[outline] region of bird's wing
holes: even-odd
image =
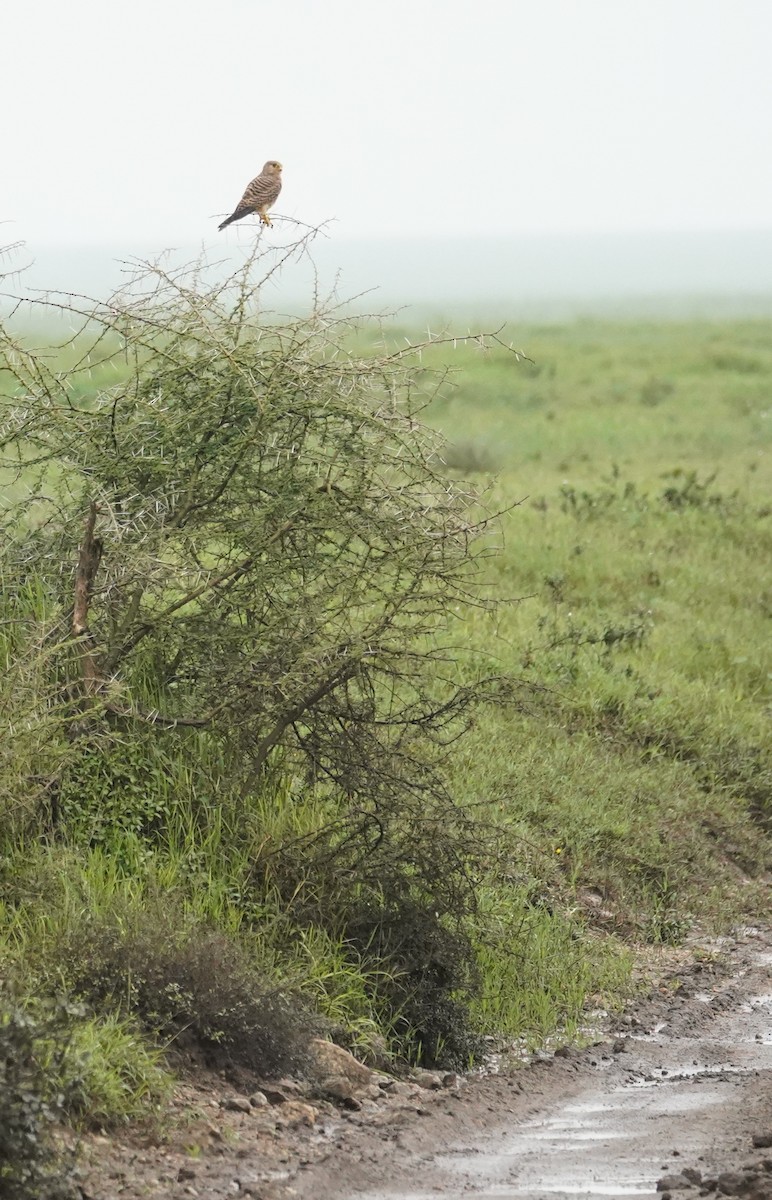
[[[268,204],[272,204],[277,198],[281,189],[281,180],[277,176],[269,175],[260,175],[250,182],[236,210],[252,211]]]

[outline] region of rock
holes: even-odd
[[[271,1085],[263,1085],[261,1091],[270,1105],[281,1105],[286,1103],[290,1100],[290,1095],[286,1089],[282,1087]]]
[[[309,1048],[312,1059],[312,1074],[316,1082],[329,1078],[343,1076],[355,1087],[365,1087],[371,1080],[373,1072],[347,1051],[336,1044],[315,1037],[310,1043]]]
[[[390,1096],[398,1096],[404,1098],[412,1098],[420,1093],[420,1089],[418,1085],[414,1083],[405,1081],[394,1080],[391,1087],[387,1090]]]
[[[241,1185],[241,1195],[258,1200],[288,1200],[297,1195],[296,1191],[282,1183],[263,1181],[256,1183],[247,1182]]]
[[[718,1176],[717,1184],[719,1192],[725,1195],[737,1195],[745,1188],[746,1182],[746,1176],[738,1172],[727,1171]]]
[[[752,1143],[755,1148],[767,1148],[772,1147],[772,1130],[752,1135]]]
[[[317,1110],[311,1105],[303,1101],[293,1099],[286,1102],[283,1106],[281,1112],[281,1123],[282,1127],[296,1128],[302,1125],[310,1127],[314,1126],[317,1116]]]
[[[269,1102],[267,1097],[263,1091],[258,1091],[249,1096],[249,1103],[254,1108],[263,1108],[268,1106]]]
[[[700,1171],[694,1168],[685,1168],[682,1173],[685,1178],[692,1184],[696,1186],[702,1184],[702,1175]]]
[[[220,1107],[228,1111],[232,1111],[246,1113],[252,1112],[252,1106],[249,1099],[245,1097],[227,1097],[220,1100]]]
[[[443,1085],[441,1075],[427,1070],[415,1069],[411,1074],[411,1078],[422,1088],[426,1090],[441,1090]]]
[[[275,1082],[278,1087],[288,1094],[299,1097],[305,1094],[308,1090],[306,1085],[296,1080],[283,1077]]]
[[[342,1104],[353,1111],[359,1111],[361,1105],[354,1095],[355,1087],[348,1078],[342,1075],[329,1077],[321,1082],[319,1086],[321,1092],[325,1095]]]
[[[190,1181],[196,1178],[196,1171],[189,1167],[183,1166],[178,1169],[177,1178],[177,1182],[185,1182]]]
[[[617,1054],[627,1052],[629,1048],[627,1039],[619,1038],[614,1041],[612,1045],[612,1053]]]
[[[690,1182],[684,1175],[679,1173],[665,1176],[658,1180],[656,1187],[657,1192],[669,1192],[686,1189],[692,1186]]]

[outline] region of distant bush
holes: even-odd
[[[632,480],[621,484],[617,471],[610,478],[603,480],[601,486],[594,490],[587,488],[579,490],[569,483],[562,484],[560,490],[562,511],[581,519],[593,518],[608,514],[610,510],[622,509],[637,512],[651,511],[661,507],[677,511],[698,509],[728,514],[737,512],[744,507],[737,491],[727,494],[713,490],[712,486],[716,478],[715,472],[701,481],[696,471],[677,468],[661,474],[667,484],[658,495],[645,493]]]
[[[675,390],[675,384],[670,380],[651,375],[640,389],[640,403],[650,407],[656,407],[672,396]]]
[[[669,507],[676,510],[697,509],[712,510],[725,513],[742,506],[736,491],[728,495],[712,490],[712,485],[717,477],[714,473],[701,480],[695,470],[684,470],[679,468],[665,474],[664,478],[670,481],[661,494],[661,501]]]
[[[708,361],[712,367],[720,371],[742,374],[764,374],[767,369],[766,363],[761,359],[751,355],[728,352],[717,352],[708,356]]]
[[[494,472],[501,467],[501,458],[490,445],[483,441],[469,440],[449,443],[442,452],[442,456],[446,465],[453,470],[457,470],[469,474],[486,474]]]

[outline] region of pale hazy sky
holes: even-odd
[[[758,229],[772,228],[772,0],[346,0],[4,0],[0,14],[2,125],[0,244],[22,237],[29,244],[159,241],[160,246],[241,237],[216,233],[215,214],[230,213],[247,183],[269,156],[284,162],[284,191],[276,210],[310,223],[333,219],[338,236],[458,234],[465,237],[547,231]]]

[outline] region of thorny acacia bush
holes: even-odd
[[[468,723],[473,704],[502,685],[458,676],[452,648],[452,619],[459,606],[483,602],[474,584],[483,520],[478,498],[446,477],[436,439],[417,419],[432,390],[414,352],[352,353],[349,324],[336,309],[319,304],[307,318],[272,323],[260,307],[260,288],[277,264],[258,247],[226,281],[208,282],[205,266],[173,274],[151,264],[105,306],[69,298],[56,306],[77,329],[66,349],[72,365],[62,373],[6,332],[0,467],[14,501],[3,516],[4,698],[14,737],[3,751],[1,803],[11,838],[53,827],[59,839],[90,828],[85,848],[110,837],[99,811],[122,814],[120,822],[153,851],[169,846],[181,824],[203,842],[221,804],[253,862],[238,894],[246,915],[276,896],[297,927],[318,925],[351,942],[359,958],[396,945],[401,913],[409,970],[397,952],[385,1009],[432,1054],[448,1037],[447,1004],[440,1029],[431,1029],[433,977],[437,1002],[474,985],[473,954],[458,925],[474,906],[479,864],[494,853],[495,840],[483,823],[454,803],[443,779],[443,756]],[[185,791],[161,786],[158,763],[184,760],[194,773],[202,737],[219,770]],[[261,829],[272,787],[290,790],[300,817],[285,837]],[[304,240],[284,249],[285,258],[308,251]],[[423,948],[426,972],[419,989],[414,983]],[[452,953],[456,970],[432,970]]]

